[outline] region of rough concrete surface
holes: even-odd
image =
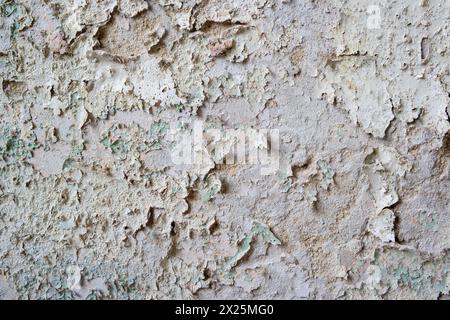
[[[0,299],[449,299],[450,287],[450,72],[450,0],[0,0]],[[232,161],[238,141],[228,132],[248,131],[248,145],[277,156],[268,171],[261,162]],[[195,136],[196,124],[201,123],[201,143],[194,139],[192,151],[200,160],[177,162],[174,152],[187,132]]]

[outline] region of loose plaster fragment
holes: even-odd
[[[395,152],[397,151],[384,147],[377,149],[375,149],[365,158],[365,171],[368,178],[369,179],[370,191],[375,203],[377,210],[381,211],[382,209],[387,208],[397,203],[399,199],[397,191],[398,186],[397,182],[399,178],[404,176],[406,172],[412,168]]]
[[[179,40],[175,41],[174,45],[170,52],[171,66],[169,69],[176,85],[176,91],[181,103],[193,114],[202,106],[206,98],[204,80],[209,65],[205,62],[210,61],[208,46],[209,40],[201,33],[195,33],[182,36]]]
[[[368,225],[368,230],[382,241],[387,243],[391,243],[395,242],[394,224],[395,220],[395,216],[394,212],[388,209],[383,209],[382,211],[373,217],[370,218]]]
[[[117,6],[117,0],[110,0],[96,1],[85,0],[81,1],[73,1],[60,6],[56,15],[61,21],[62,30],[66,36],[65,38],[68,44],[76,43],[76,39],[91,27],[97,28],[102,26],[109,21],[113,12]]]
[[[59,141],[58,132],[56,128],[52,126],[49,126],[46,131],[45,134],[45,138],[46,142],[50,144],[54,144]]]
[[[81,289],[81,283],[82,279],[81,270],[78,265],[74,265],[72,266],[68,266],[66,270],[67,278],[67,287],[72,291]]]
[[[204,185],[201,191],[201,195],[202,201],[207,202],[214,198],[217,194],[221,192],[222,186],[221,180],[215,175],[209,175],[204,183]]]
[[[223,270],[227,272],[234,268],[242,258],[244,258],[251,248],[252,236],[247,236],[239,243],[237,253],[233,256],[225,260],[225,263],[223,267]]]
[[[209,101],[213,102],[217,102],[221,100],[221,99],[241,97],[243,88],[244,76],[242,75],[234,75],[227,73],[214,78],[208,79],[207,84],[206,92]]]
[[[388,82],[383,79],[378,75],[377,68],[375,61],[364,57],[345,56],[345,57],[332,58],[328,61],[324,76],[324,82],[326,88],[324,92],[327,96],[330,103],[335,103],[348,112],[351,119],[355,124],[360,124],[363,128],[365,132],[379,138],[383,138],[387,129],[392,121],[395,117],[392,108],[392,103],[387,90]]]
[[[47,41],[50,52],[53,53],[59,54],[61,55],[68,52],[69,48],[66,39],[65,41],[65,36],[63,31],[61,30],[55,30],[54,32],[49,35]]]
[[[182,104],[184,100],[178,97],[175,83],[172,74],[167,70],[163,70],[160,66],[159,62],[155,58],[148,56],[143,56],[140,60],[138,65],[137,65],[134,73],[130,80],[134,87],[135,94],[152,106],[170,107],[170,106]]]
[[[400,75],[398,81],[402,83],[402,91],[397,90],[397,85],[393,83],[388,86],[388,90],[392,98],[392,102],[396,109],[396,117],[400,120],[409,124],[415,122],[419,119],[431,127],[435,130],[438,136],[444,136],[450,127],[447,115],[445,111],[445,107],[448,103],[448,94],[446,90],[442,90],[438,81],[427,81],[423,79],[418,79],[411,75]],[[435,94],[430,94],[431,91]]]
[[[100,29],[100,33],[99,40],[101,48],[111,55],[124,60],[135,59],[148,52],[160,42],[165,33],[165,29],[160,24],[157,17],[142,14],[131,19],[117,14],[112,17],[109,23],[104,26]],[[128,40],[133,38],[133,41]]]
[[[142,209],[136,208],[134,209],[126,208],[123,214],[127,217],[126,220],[126,225],[124,225],[124,229],[125,229],[129,230],[129,234],[133,236],[140,230],[147,225],[151,216],[151,210],[150,208],[146,208]]]
[[[281,245],[281,241],[274,235],[267,225],[261,223],[255,222],[253,227],[252,230],[253,235],[261,235],[264,241],[271,244],[275,246]]]
[[[223,266],[223,271],[228,272],[236,266],[239,262],[242,259],[249,253],[252,243],[257,236],[260,235],[264,241],[264,242],[272,245],[277,246],[281,245],[281,241],[275,236],[267,225],[257,222],[255,222],[251,230],[251,233],[244,238],[239,244],[237,253],[233,256],[226,259]]]
[[[333,179],[335,174],[334,170],[332,170],[328,163],[322,160],[316,161],[318,166],[321,174],[321,180],[320,185],[322,189],[327,190],[328,190],[330,185],[333,183]]]
[[[144,11],[148,9],[149,7],[147,1],[143,0],[119,0],[119,11],[125,15],[126,17],[131,18]]]
[[[246,24],[253,20],[251,16],[255,17],[260,14],[260,10],[265,5],[261,5],[258,1],[248,0],[239,1],[233,0],[210,0],[212,1],[205,2],[203,6],[198,10],[195,19],[195,30],[201,30],[212,24]]]
[[[78,129],[82,129],[88,121],[89,114],[88,113],[85,109],[85,108],[81,107],[79,111],[78,110],[77,117]]]
[[[266,67],[257,67],[251,72],[247,75],[247,80],[244,85],[244,89],[243,93],[245,97],[246,97],[250,104],[263,108],[268,101],[274,97],[274,93],[269,87],[269,81],[271,74],[270,70]]]
[[[213,57],[217,57],[225,54],[229,49],[233,47],[233,41],[232,39],[228,39],[222,40],[218,40],[214,41],[209,44],[210,56]]]
[[[99,26],[104,24],[109,21],[112,13],[117,7],[117,0],[105,0],[101,1],[76,1],[75,5],[82,5],[77,8],[81,8],[80,13],[81,20],[84,25],[90,25]]]
[[[227,60],[234,63],[244,63],[248,60],[249,56],[255,53],[260,47],[261,37],[257,29],[243,26],[239,26],[226,30],[224,37],[228,37],[232,36],[234,46],[230,48],[230,49],[226,56]]]

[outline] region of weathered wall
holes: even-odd
[[[450,0],[320,0],[39,0],[0,0],[0,297],[21,299],[170,298],[354,299],[369,298],[446,298],[450,289],[450,197],[449,188]],[[212,156],[206,147],[193,149],[204,155],[204,162],[179,167],[170,157],[181,131],[193,130],[194,120],[202,120],[205,127],[279,130],[279,170],[262,175],[260,164],[219,164],[235,142],[225,138],[212,141],[225,147],[222,155]],[[261,138],[257,147],[273,149],[277,142]]]

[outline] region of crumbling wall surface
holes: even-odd
[[[117,0],[0,0],[0,299],[198,299],[217,298],[274,299],[448,299],[450,287],[450,194],[449,190],[450,122],[450,0]],[[240,129],[255,133],[246,138],[260,150],[279,152],[275,170],[263,171],[260,163],[222,161],[235,150],[237,141],[224,134],[207,137],[207,128],[216,128],[219,133]],[[202,123],[202,143],[193,142],[192,153],[201,155],[202,161],[178,164],[172,153],[186,132],[194,132],[196,123]],[[223,151],[213,154],[208,142]]]

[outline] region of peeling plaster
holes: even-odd
[[[449,119],[450,97],[449,2],[440,0],[418,1],[375,1],[163,0],[47,1],[38,5],[33,1],[0,0],[0,299],[441,299],[450,295]],[[222,133],[231,129],[253,130],[247,138],[256,151],[279,151],[279,168],[261,175],[261,164],[229,161],[239,144],[238,138]],[[170,158],[185,133],[203,135],[204,141],[191,145],[194,158],[204,162],[178,167]],[[279,130],[279,145],[256,130]],[[206,127],[196,132],[195,121],[202,121]],[[219,137],[209,133],[218,127]]]

